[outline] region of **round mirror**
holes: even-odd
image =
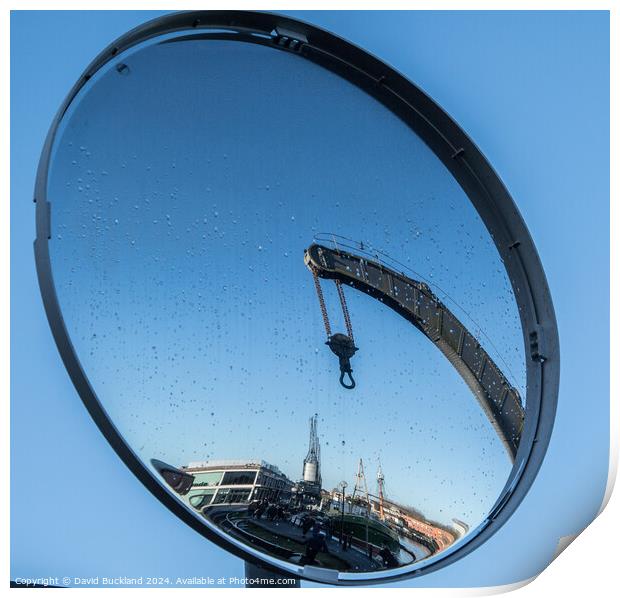
[[[475,147],[441,111],[413,85],[360,50],[320,30],[274,15],[247,13],[181,13],[154,22],[116,42],[97,59],[71,93],[50,132],[39,171],[37,260],[45,303],[60,350],[83,400],[116,450],[153,493],[187,523],[241,557],[293,576],[337,583],[382,581],[443,566],[483,541],[513,510],[536,473],[551,428],[557,384],[557,343],[551,303],[533,245],[506,192]]]

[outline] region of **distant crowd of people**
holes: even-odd
[[[267,500],[263,499],[263,500],[251,503],[248,508],[248,512],[251,517],[255,519],[262,519],[264,514],[266,520],[275,521],[286,518],[287,514],[283,506],[278,504],[268,502]]]
[[[331,537],[331,523],[329,519],[320,520],[311,515],[307,515],[302,519],[301,523],[302,533],[305,537],[307,533],[312,530],[314,536],[322,531],[323,531],[327,537]]]

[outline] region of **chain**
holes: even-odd
[[[311,268],[313,278],[318,299],[319,299],[320,307],[326,332],[328,339],[332,336],[331,327],[319,278],[315,269]],[[344,293],[341,282],[338,280],[334,280],[337,290],[344,318],[345,324],[349,338],[354,341],[352,325]]]
[[[318,275],[315,269],[311,267],[311,271],[313,276],[315,287],[319,301],[322,315],[326,332],[328,339],[332,336],[331,332],[331,328],[326,307]]]
[[[342,288],[341,282],[339,280],[335,280],[335,282],[339,297],[347,330],[348,335],[352,342],[354,340],[352,326],[344,292]]]

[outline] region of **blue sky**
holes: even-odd
[[[390,490],[432,515],[447,480],[457,485],[451,496],[464,497],[474,519],[485,507],[470,495],[482,485],[490,497],[506,464],[499,445],[490,463],[481,451],[494,442],[468,391],[420,335],[370,299],[348,294],[360,352],[353,362],[360,385],[356,400],[338,389],[334,361],[322,344],[322,322],[301,253],[314,227],[366,238],[401,260],[404,253],[420,259],[412,267],[435,280],[481,321],[502,348],[516,347],[514,330],[501,326],[510,317],[510,304],[493,298],[506,289],[490,247],[475,237],[475,260],[451,247],[433,218],[475,230],[476,223],[457,190],[394,119],[382,117],[372,104],[352,92],[346,100],[359,103],[356,113],[315,111],[313,119],[332,119],[345,127],[346,134],[329,142],[357,156],[335,165],[317,151],[304,158],[332,176],[309,181],[303,192],[293,185],[295,170],[308,165],[272,158],[247,174],[248,188],[233,198],[224,195],[231,182],[243,185],[233,165],[244,160],[238,141],[218,134],[217,123],[206,123],[218,144],[200,144],[188,137],[180,140],[216,163],[203,187],[198,220],[196,163],[172,150],[164,163],[145,146],[118,159],[118,144],[101,145],[101,128],[67,130],[64,151],[82,173],[53,172],[52,189],[65,189],[64,206],[79,195],[87,196],[79,223],[88,223],[92,212],[100,215],[98,256],[118,285],[118,297],[96,299],[100,281],[85,276],[88,264],[77,234],[71,241],[71,215],[60,207],[56,257],[84,269],[75,276],[91,290],[88,302],[61,290],[76,331],[99,320],[79,343],[88,373],[102,384],[100,395],[127,437],[150,458],[157,449],[178,463],[191,458],[260,456],[268,441],[273,460],[292,476],[300,474],[309,414],[319,411],[324,458],[332,450],[335,482],[353,471],[361,455],[371,473],[380,458]],[[396,66],[438,100],[478,143],[504,179],[528,222],[547,271],[557,309],[562,343],[563,387],[555,443],[548,459],[555,467],[525,520],[534,526],[555,485],[571,485],[556,472],[566,462],[576,469],[589,461],[598,464],[588,472],[601,496],[606,472],[605,404],[608,364],[576,350],[569,326],[583,300],[603,317],[575,336],[607,348],[607,298],[608,96],[605,15],[429,13],[378,14],[393,31],[389,41],[363,27],[368,15],[328,13],[298,15],[358,42]],[[27,538],[38,529],[31,495],[20,482],[42,452],[51,463],[36,474],[47,482],[60,512],[100,514],[105,505],[95,488],[107,471],[134,489],[116,497],[120,511],[137,501],[150,515],[136,530],[144,534],[166,517],[121,467],[88,422],[54,352],[42,313],[31,262],[32,206],[15,198],[29,196],[42,138],[60,100],[87,61],[109,40],[150,16],[145,13],[104,13],[96,34],[67,40],[54,38],[59,49],[73,47],[70,57],[44,76],[51,92],[34,106],[25,76],[35,53],[23,52],[33,26],[52,34],[59,25],[78,28],[79,15],[44,13],[28,16],[13,14],[12,240],[13,328],[23,326],[24,333],[13,339],[13,563],[18,573],[38,562],[97,572],[77,554],[63,563],[39,542],[33,553]],[[253,425],[223,455],[215,451],[238,425],[238,411],[230,408],[232,394],[249,416],[262,417],[277,409],[277,428],[257,435]],[[150,176],[124,185],[118,214],[100,199],[112,193],[110,180],[132,169],[132,162],[158,173],[152,188],[143,188]],[[53,482],[52,464],[72,462],[84,478],[73,504]],[[53,397],[28,375],[27,338],[48,356],[39,359],[55,382]],[[146,285],[127,284],[126,255],[156,250],[161,261],[140,273]],[[582,171],[579,177],[568,156],[554,151],[570,120]],[[575,486],[570,495],[584,522],[596,508],[597,493]],[[466,43],[468,60],[481,68],[472,73],[434,38],[449,29],[449,44]],[[235,569],[237,561],[202,542],[200,552],[209,552],[214,572]],[[576,372],[600,371],[600,377],[587,385],[588,396],[600,396],[585,415],[578,401],[585,383]],[[464,463],[475,477],[459,480],[449,456],[466,445],[472,449]],[[446,434],[437,427],[447,405],[458,420],[471,422],[462,431]],[[50,420],[70,427],[55,455],[49,448]],[[136,324],[136,314],[147,304],[174,317]],[[565,439],[577,421],[588,434],[577,455]],[[302,122],[298,131],[278,129],[285,141],[295,142],[296,133],[317,134],[316,121]],[[398,449],[409,440],[417,452],[412,477],[403,475],[412,461]],[[136,565],[173,561],[149,547]],[[557,522],[545,519],[551,545],[565,513],[555,507]],[[248,134],[259,138],[266,130],[247,113]],[[226,369],[241,357],[245,366],[231,383]],[[144,295],[164,280],[166,290],[157,302]],[[413,404],[411,423],[399,416],[404,397]],[[153,122],[152,113],[135,111],[128,123]],[[376,197],[395,197],[376,218]],[[430,584],[455,580],[448,571],[428,578]],[[391,188],[371,168],[391,169]],[[252,349],[246,341],[257,336],[267,339],[260,351]],[[316,202],[330,191],[337,195],[317,213]],[[587,211],[579,210],[582,187],[592,199]],[[518,348],[506,355],[519,378]],[[176,195],[163,203],[152,196],[163,189]],[[205,338],[215,337],[221,350],[210,353]],[[169,254],[181,242],[185,251],[181,261]],[[76,523],[67,537],[79,538],[85,528]],[[214,315],[195,326],[194,311]],[[242,245],[228,264],[223,250]],[[174,520],[159,528],[176,538]],[[199,383],[207,362],[214,379]],[[180,446],[172,437],[182,427],[186,442]],[[210,298],[218,289],[229,300],[214,303]],[[155,370],[148,349],[167,367]],[[574,288],[574,279],[589,281],[590,293],[584,287]],[[141,224],[142,239],[130,238],[136,224]],[[138,68],[125,78],[129,86],[142,69]],[[372,115],[360,130],[357,115]],[[354,181],[354,189],[338,187],[341,180]],[[377,372],[389,372],[388,390]],[[130,392],[139,374],[141,394]],[[108,85],[118,85],[119,74],[111,73]],[[369,410],[378,424],[367,430]],[[331,288],[330,313],[338,313]],[[356,177],[344,177],[354,161]],[[548,114],[561,90],[563,101]],[[139,203],[124,200],[142,192]],[[524,558],[522,570],[536,566]],[[168,209],[177,203],[193,210]],[[248,214],[249,197],[257,212]],[[481,267],[472,276],[471,261]],[[404,349],[415,357],[403,361]],[[575,68],[581,85],[573,85]],[[203,106],[217,99],[200,98]]]

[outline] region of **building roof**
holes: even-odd
[[[194,461],[183,467],[184,470],[189,471],[215,470],[224,469],[222,470],[241,469],[258,469],[260,468],[267,469],[281,476],[287,477],[278,467],[267,462],[261,459],[247,459],[245,460],[223,460],[201,461]]]

